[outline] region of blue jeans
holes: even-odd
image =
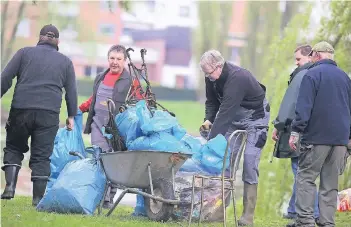
[[[298,165],[298,159],[297,157],[295,158],[291,158],[291,165],[294,176],[294,179],[293,190],[291,198],[289,202],[289,206],[287,210],[289,214],[297,215],[296,214],[295,206],[296,194],[296,183],[295,183],[297,171]],[[314,218],[318,218],[319,216],[318,197],[318,193],[316,188],[315,204],[314,205]]]

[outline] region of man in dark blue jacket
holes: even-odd
[[[68,119],[67,120],[67,129],[72,129],[74,125],[74,117],[77,113],[77,94],[75,74],[72,62],[69,58],[58,52],[59,32],[55,26],[51,25],[46,25],[41,29],[38,44],[34,47],[25,47],[18,50],[9,62],[1,74],[1,97],[9,90],[15,77],[18,79],[15,87],[10,111],[8,120],[6,124],[6,145],[4,149],[4,157],[3,159],[4,165],[1,169],[5,171],[6,187],[0,199],[11,199],[14,197],[18,174],[24,157],[24,153],[29,151],[28,140],[31,136],[31,152],[29,166],[31,170],[31,181],[33,181],[33,199],[32,203],[35,207],[42,197],[45,191],[47,182],[50,175],[50,157],[53,151],[54,141],[59,125],[59,117],[62,100],[62,89],[64,88],[66,93],[65,97],[67,106]]]
[[[350,140],[351,110],[351,81],[347,74],[339,68],[333,59],[334,55],[334,49],[328,42],[319,42],[312,49],[311,54],[314,65],[309,70],[302,80],[295,110],[296,116],[292,123],[292,130],[289,142],[291,149],[300,151],[298,172],[296,182],[297,187],[296,198],[296,204],[297,217],[296,222],[286,226],[298,226],[309,227],[315,226],[315,222],[313,216],[314,195],[316,187],[315,182],[316,178],[320,175],[319,198],[319,203],[320,215],[318,224],[321,226],[336,226],[334,221],[337,202],[338,184],[338,177],[342,170],[346,156],[346,147]]]

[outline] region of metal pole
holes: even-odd
[[[201,191],[200,200],[201,198],[200,205],[199,218],[198,222],[198,226],[200,225],[201,221],[202,214],[204,195],[204,178],[201,178]]]
[[[152,178],[151,171],[151,162],[149,162],[148,167],[149,182],[150,184],[151,194],[154,195],[153,186]]]
[[[189,219],[188,226],[190,227],[192,219],[192,215],[194,206],[194,202],[195,186],[195,181],[196,175],[193,175],[192,186],[192,192],[191,203],[191,207],[189,215]]]

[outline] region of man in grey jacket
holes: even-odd
[[[291,128],[291,123],[295,116],[295,107],[300,86],[302,79],[312,65],[310,57],[308,56],[312,49],[311,45],[303,45],[296,48],[294,52],[295,59],[295,63],[297,67],[290,76],[288,83],[288,87],[281,103],[279,111],[277,118],[273,121],[274,127],[272,135],[272,139],[276,142],[275,146],[274,155],[277,158],[291,158],[291,166],[294,176],[294,181],[292,193],[287,210],[287,213],[282,216],[287,219],[292,219],[296,218],[295,202],[296,196],[296,186],[295,182],[298,166],[298,152],[293,151],[290,147],[288,142],[290,136]],[[318,195],[316,191],[316,197],[314,209],[314,217],[317,221],[319,216],[318,201]]]

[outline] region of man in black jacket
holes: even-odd
[[[265,87],[259,83],[251,73],[247,70],[226,62],[219,52],[215,50],[211,50],[204,53],[200,61],[201,70],[205,73],[206,91],[206,117],[199,131],[211,128],[208,139],[211,139],[221,134],[227,138],[236,130],[246,130],[248,133],[248,140],[244,154],[244,167],[243,171],[244,191],[243,203],[244,207],[243,214],[238,223],[241,226],[249,225],[253,224],[254,211],[256,206],[258,178],[259,172],[258,168],[261,152],[266,142],[269,119],[269,105],[265,98]],[[234,137],[230,146],[232,152],[236,153],[240,144],[239,139],[236,144]]]
[[[319,196],[319,210],[320,214],[318,226],[335,226],[335,214],[337,202],[338,184],[338,178],[345,164],[347,146],[350,138],[351,114],[351,81],[347,74],[341,70],[333,59],[334,55],[334,49],[328,42],[319,42],[312,49],[311,54],[314,65],[308,71],[302,80],[295,110],[296,115],[292,123],[292,130],[289,142],[291,149],[300,151],[296,184],[296,205],[297,218],[296,222],[286,226],[298,226],[309,227],[315,226],[313,215],[314,194],[316,189],[315,179],[320,175]]]
[[[289,140],[291,129],[291,123],[295,116],[295,107],[300,86],[302,79],[305,75],[312,64],[310,61],[309,53],[311,52],[312,47],[309,45],[302,45],[297,48],[294,52],[295,58],[295,62],[298,67],[296,68],[290,76],[288,84],[288,87],[281,103],[277,118],[273,122],[275,128],[273,129],[272,138],[276,142],[274,152],[274,156],[278,158],[291,158],[291,167],[294,175],[294,179],[296,179],[296,177],[298,166],[298,152],[294,152],[289,145]],[[295,202],[296,194],[296,185],[294,181],[292,193],[287,210],[287,213],[282,216],[288,219],[292,219],[296,218]],[[318,194],[316,191],[316,197],[314,211],[314,217],[317,221],[319,216],[318,201]]]
[[[33,184],[33,199],[32,203],[35,207],[42,197],[45,191],[47,182],[50,175],[50,157],[53,151],[54,140],[59,126],[59,116],[62,100],[62,88],[64,88],[66,93],[65,97],[67,106],[68,117],[67,122],[67,129],[70,130],[74,127],[74,117],[77,113],[77,95],[75,74],[72,62],[69,58],[58,52],[59,32],[55,26],[51,25],[46,25],[41,29],[38,44],[34,47],[26,47],[18,50],[9,62],[1,74],[1,98],[8,90],[12,85],[12,81],[16,76],[17,80],[15,88],[9,116],[6,126],[6,145],[4,149],[5,154],[3,159],[4,165],[1,169],[5,171],[6,187],[0,199],[12,199],[15,194],[18,173],[25,153],[29,150],[28,143],[29,136],[31,139],[31,152],[29,166],[32,170],[31,177]]]

